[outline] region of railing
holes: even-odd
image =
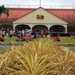
[[[1,5],[5,5],[5,7],[10,8],[36,8],[40,7],[39,5],[29,5],[17,4],[0,4]],[[53,8],[60,9],[75,9],[75,5],[42,5],[40,6],[44,8],[48,8],[53,9]]]

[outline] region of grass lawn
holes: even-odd
[[[26,43],[25,41],[23,42],[24,41],[20,42],[22,41],[19,42],[15,40],[18,38],[14,37],[5,37],[4,42],[0,42],[2,44],[21,44]],[[64,45],[69,44],[74,44],[75,46],[75,38],[62,37],[60,37],[60,39],[61,41],[56,42],[56,43]],[[7,47],[4,47],[0,46],[0,53],[4,53],[7,49]],[[48,37],[48,39],[49,39],[49,38]]]
[[[15,37],[5,37],[4,40],[5,43],[15,43],[17,38]]]
[[[75,38],[67,37],[60,37],[60,42],[57,43],[59,44],[75,44]]]
[[[4,40],[4,42],[0,42],[2,44],[22,44],[26,42],[24,41],[16,41],[17,38],[15,37],[5,37]],[[56,40],[56,43],[61,44],[75,44],[75,38],[67,37],[60,37],[60,41],[58,43]],[[48,37],[48,39],[49,39],[49,38]]]
[[[21,44],[22,42],[22,44],[26,42],[24,41],[16,41],[17,37],[5,37],[4,40],[4,44]]]

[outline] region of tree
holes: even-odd
[[[8,16],[9,16],[9,9],[7,8],[3,5],[1,6],[0,7],[0,16],[3,12],[4,13]]]

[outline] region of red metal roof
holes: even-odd
[[[55,15],[69,23],[75,23],[75,10],[73,9],[47,9],[47,11]]]
[[[0,17],[0,21],[10,21],[8,22],[13,21],[14,21],[14,20],[19,18],[26,14],[27,14],[33,11],[35,9],[29,9],[17,8],[10,8],[9,11],[9,16],[7,17],[8,16],[4,13],[2,13]]]
[[[3,13],[0,17],[0,21],[10,21],[8,22],[12,21],[11,22],[29,13],[35,10],[36,9],[27,8],[29,9],[23,8],[10,8],[9,10],[9,14],[10,14],[7,18],[6,14]],[[75,23],[75,10],[73,9],[44,9],[51,13],[55,15],[69,23]]]

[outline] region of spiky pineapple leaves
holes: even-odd
[[[1,59],[2,61],[0,62],[1,66],[0,73],[1,71],[1,74],[5,72],[6,72],[7,75],[55,75],[53,74],[60,75],[58,74],[62,75],[60,74],[65,75],[69,75],[69,73],[73,72],[75,68],[74,64],[75,65],[74,61],[75,63],[75,58],[73,57],[73,53],[69,51],[67,52],[53,41],[54,40],[44,38],[44,39],[35,40],[29,43],[24,44],[24,46],[14,47],[12,47],[11,51],[7,52],[8,53],[4,56],[3,60]],[[74,73],[72,74],[74,75]]]

